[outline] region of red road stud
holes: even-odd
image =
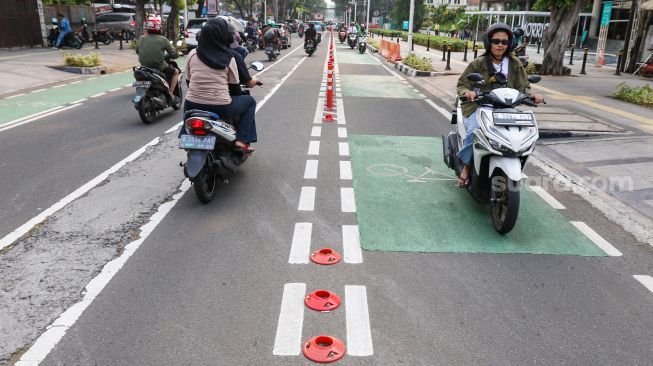
[[[315,362],[322,363],[328,363],[337,361],[344,356],[346,348],[343,342],[333,337],[321,335],[310,339],[303,344],[303,352],[306,358]]]
[[[317,251],[313,252],[310,259],[317,264],[326,265],[330,265],[338,263],[341,259],[340,255],[336,252],[329,248],[324,248]]]
[[[333,116],[332,114],[327,114],[322,120],[323,122],[328,123],[336,122],[336,120]],[[332,263],[327,263],[330,264]]]
[[[305,305],[310,309],[323,312],[327,312],[335,309],[339,307],[341,303],[339,296],[328,291],[324,290],[318,290],[306,296],[305,301]]]

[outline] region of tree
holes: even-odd
[[[403,21],[409,20],[410,4],[410,0],[397,0],[394,5],[389,15],[396,22],[400,24]],[[422,23],[424,17],[425,11],[425,7],[424,0],[415,0],[414,7],[413,31],[417,31]]]
[[[139,37],[142,33],[143,25],[145,18],[145,11],[144,9],[146,0],[135,0],[135,11],[136,33],[136,37]]]
[[[633,46],[630,51],[631,53],[628,65],[624,65],[625,67],[625,71],[629,73],[636,71],[637,67],[636,63],[638,62],[639,54],[642,47],[645,41],[645,37],[647,29],[653,24],[653,9],[645,10],[643,5],[641,13],[640,11],[638,26],[634,33],[630,35],[633,42]]]
[[[573,27],[577,20],[580,12],[583,7],[588,4],[589,0],[537,0],[534,7],[539,10],[550,9],[550,19],[549,26],[543,33],[542,41],[544,48],[544,57],[539,73],[546,75],[562,75],[563,71],[564,54],[568,44]]]

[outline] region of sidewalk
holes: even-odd
[[[63,65],[63,54],[87,54],[91,52],[99,53],[102,57],[103,65],[107,67],[109,73],[113,73],[126,70],[139,63],[135,50],[129,48],[129,43],[123,43],[123,50],[119,50],[119,42],[116,41],[109,45],[101,45],[98,50],[94,50],[94,44],[88,43],[80,50],[67,48],[63,50],[53,50],[49,48],[28,48],[17,50],[0,50],[0,78],[4,81],[0,86],[0,98],[9,96],[41,88],[74,81],[81,79],[93,77],[98,75],[82,75],[59,70],[55,68]]]
[[[563,177],[571,182],[575,190],[614,221],[621,225],[641,240],[653,244],[653,155],[653,110],[614,99],[610,95],[620,82],[640,86],[653,84],[650,80],[640,79],[627,74],[614,76],[615,67],[605,66],[597,69],[594,65],[586,65],[587,75],[579,75],[581,64],[575,59],[571,76],[558,77],[544,76],[541,82],[532,86],[532,91],[543,94],[549,104],[534,108],[541,137],[534,158],[537,166],[553,177]],[[438,104],[449,111],[456,95],[457,80],[468,64],[463,61],[463,52],[451,53],[450,75],[408,78],[421,88],[428,91],[439,99]],[[434,50],[426,51],[426,47],[415,45],[415,53],[420,57],[429,57],[436,71],[445,71],[446,63],[442,61],[442,51]],[[526,54],[536,60],[541,60],[543,56],[530,47]],[[406,58],[410,46],[401,41],[401,55]],[[473,52],[469,52],[467,60],[473,60]]]

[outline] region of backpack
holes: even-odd
[[[273,28],[267,29],[264,35],[264,39],[267,41],[272,41],[275,37],[275,33]]]

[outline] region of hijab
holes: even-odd
[[[203,26],[200,32],[200,36],[198,41],[197,54],[200,60],[209,67],[215,69],[226,69],[234,56],[235,51],[231,50],[229,47],[233,40],[231,35],[228,30],[228,24],[224,19],[218,18],[212,18]]]

